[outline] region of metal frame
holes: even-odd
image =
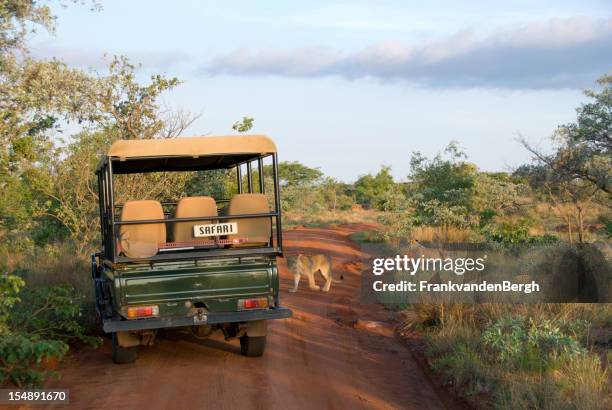
[[[114,203],[113,170],[113,162],[138,161],[138,159],[121,159],[107,156],[103,158],[97,170],[100,214],[100,229],[103,247],[100,257],[114,263],[147,262],[190,259],[200,259],[208,257],[240,257],[268,255],[273,256],[282,254],[282,236],[280,194],[278,175],[278,159],[276,153],[262,153],[261,155],[233,164],[229,168],[236,168],[238,193],[243,193],[242,165],[246,164],[247,176],[247,188],[249,193],[254,193],[252,161],[257,161],[257,167],[259,174],[259,191],[265,194],[265,184],[263,160],[268,157],[272,156],[272,165],[274,192],[274,210],[268,213],[233,215],[221,215],[213,217],[171,218],[156,220],[116,221],[115,211],[124,205]],[[264,247],[241,248],[221,248],[186,250],[167,252],[147,258],[129,258],[117,254],[116,237],[116,227],[121,225],[184,222],[217,220],[240,219],[244,218],[270,218],[272,223],[269,245]],[[219,169],[214,167],[206,167],[201,170],[208,170]],[[218,203],[228,202],[228,199],[219,199]],[[167,202],[162,205],[175,205],[175,203]],[[160,156],[159,158],[178,158]]]

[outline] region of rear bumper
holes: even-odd
[[[103,330],[107,333],[122,331],[131,331],[153,329],[190,326],[194,325],[226,323],[287,318],[292,315],[292,311],[284,307],[277,307],[264,310],[243,311],[231,312],[208,312],[200,317],[194,316],[163,318],[157,318],[126,320],[110,319],[105,319],[103,323]]]

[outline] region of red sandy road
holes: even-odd
[[[381,308],[359,305],[360,280],[356,265],[360,256],[359,247],[347,239],[348,235],[365,227],[358,225],[347,225],[339,227],[312,229],[303,228],[286,231],[285,253],[326,253],[334,257],[335,278],[344,277],[343,283],[334,283],[329,293],[310,291],[304,277],[296,294],[286,292],[293,284],[284,260],[280,260],[282,304],[294,310],[293,319],[271,321],[266,352],[262,358],[247,358],[240,355],[237,341],[228,343],[217,335],[213,339],[199,340],[177,331],[169,331],[159,336],[155,346],[141,349],[138,362],[128,365],[112,364],[108,343],[98,350],[85,349],[69,357],[60,366],[61,380],[51,382],[50,386],[70,389],[71,408],[153,408],[168,409],[199,408],[232,409],[236,408],[279,409],[359,409],[382,408],[433,409],[444,408],[435,392],[407,349],[393,336],[389,326],[381,332],[355,328],[351,325],[357,320],[386,320],[389,314]]]

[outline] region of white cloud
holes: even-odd
[[[386,81],[393,80],[404,80],[428,86],[515,88],[569,88],[589,86],[594,79],[612,68],[612,18],[595,19],[584,17],[562,18],[497,29],[485,35],[468,30],[458,32],[444,39],[417,43],[389,42],[379,43],[355,52],[340,52],[321,47],[258,50],[240,49],[212,59],[201,71],[206,74],[251,75],[271,75],[293,77],[309,77],[335,75],[349,79],[372,78]]]

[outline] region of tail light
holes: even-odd
[[[260,298],[240,299],[238,301],[238,310],[255,309],[260,309],[267,308],[269,303],[267,297]]]
[[[146,317],[159,316],[159,308],[156,304],[151,306],[146,306],[128,307],[127,314],[128,318],[132,319],[135,318]]]

